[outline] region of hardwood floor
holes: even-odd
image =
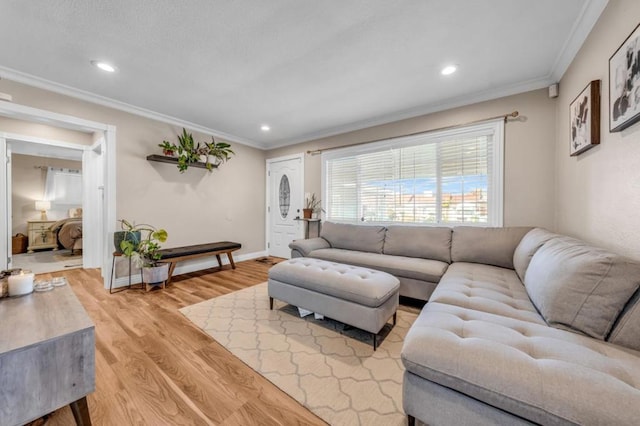
[[[95,324],[96,348],[96,391],[87,397],[93,425],[321,425],[325,423],[263,377],[244,364],[180,314],[177,309],[266,281],[270,264],[252,260],[238,263],[234,271],[228,266],[177,276],[165,290],[144,291],[132,290],[111,294],[104,290],[98,270],[76,269],[42,276],[66,276],[72,288]],[[45,425],[75,425],[70,409],[65,407],[51,414]],[[33,424],[43,424],[42,419]]]

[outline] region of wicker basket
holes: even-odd
[[[19,233],[12,237],[12,254],[18,254],[27,252],[28,243],[28,239],[26,235]]]

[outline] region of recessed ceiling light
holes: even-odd
[[[450,65],[445,67],[441,70],[441,74],[444,75],[450,75],[457,71],[457,67],[454,65]]]
[[[108,72],[112,72],[111,73],[116,71],[115,67],[105,62],[99,61],[94,61],[96,60],[92,61],[91,60],[91,64],[99,68],[104,71]]]
[[[266,132],[270,131],[270,126],[266,125],[262,125],[261,128],[262,131]]]

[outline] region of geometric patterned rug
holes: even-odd
[[[331,425],[404,425],[406,418],[402,409],[402,377],[404,370],[400,357],[404,337],[418,315],[398,310],[396,327],[387,324],[379,336],[379,347],[373,352],[371,335],[330,319],[317,320],[311,315],[301,318],[296,307],[274,300],[274,310],[270,311],[266,282],[258,285],[180,309],[182,314],[249,366]]]

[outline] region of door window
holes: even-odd
[[[287,217],[290,207],[290,187],[289,180],[286,174],[281,177],[279,188],[279,204],[281,217],[284,219]]]

